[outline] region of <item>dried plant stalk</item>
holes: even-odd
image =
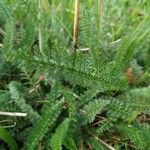
[[[0,112],[0,115],[9,116],[10,116],[17,117],[15,116],[22,117],[26,117],[27,115],[27,113],[13,112]]]
[[[78,35],[78,28],[79,20],[80,6],[80,0],[75,0],[75,12],[74,19],[74,23],[73,36],[74,48],[77,49]]]

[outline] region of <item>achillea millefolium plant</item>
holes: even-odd
[[[105,150],[150,150],[150,34],[150,20],[148,11],[150,7],[148,0],[126,1],[83,0],[80,4],[80,9],[78,27],[77,45],[74,47],[72,31],[75,13],[74,8],[75,4],[73,0],[12,0],[1,0],[0,3],[0,149],[7,149],[16,150],[20,149],[27,150]]]

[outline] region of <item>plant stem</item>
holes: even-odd
[[[22,117],[26,117],[27,115],[27,113],[23,113],[13,112],[0,112],[0,115],[9,116],[17,117],[15,116]]]
[[[78,36],[78,28],[79,20],[80,6],[80,0],[75,0],[75,9],[74,22],[73,36],[74,47],[76,51],[77,48]]]
[[[96,136],[91,133],[91,132],[87,130],[88,133],[96,140],[102,144],[107,148],[111,150],[116,150],[116,149],[112,147],[112,146],[108,144],[104,141],[100,139]]]
[[[42,16],[42,0],[39,0],[38,3],[38,9],[39,9],[38,13],[39,27],[39,49],[41,54],[44,55],[43,48],[43,43],[42,30],[41,20]]]

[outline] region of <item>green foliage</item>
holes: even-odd
[[[92,123],[94,120],[96,115],[100,113],[105,110],[105,106],[109,104],[111,102],[108,100],[103,100],[100,99],[91,101],[86,105],[85,105],[81,111],[81,115],[83,116],[81,116],[83,119],[83,123],[84,125],[88,123]]]
[[[150,133],[149,129],[137,127],[133,125],[134,126],[130,125],[127,125],[129,126],[121,124],[117,126],[117,129],[125,139],[126,139],[126,138],[131,140],[131,142],[135,144],[137,148],[139,148],[141,150],[145,150],[149,148],[150,145],[150,141],[149,143],[150,139],[149,136],[146,135]]]
[[[18,150],[18,146],[12,135],[4,128],[2,127],[0,127],[0,139],[1,139],[6,143],[7,143],[10,149],[11,150]]]
[[[107,144],[119,150],[126,149],[135,149],[146,150],[150,147],[149,140],[150,127],[149,124],[150,89],[149,44],[149,31],[150,21],[148,12],[150,7],[149,2],[140,0],[135,2],[127,0],[126,1],[82,0],[80,8],[79,30],[78,47],[76,51],[72,46],[72,32],[74,12],[74,4],[72,0],[51,0],[39,1],[33,0],[16,0],[12,1],[8,0],[0,0],[0,7],[0,38],[0,110],[7,112],[20,112],[27,113],[27,117],[0,116],[0,125],[10,127],[9,130],[18,144],[18,149],[25,149],[29,150],[40,149],[53,150],[66,149],[70,150],[85,149],[107,149]],[[17,149],[16,143],[4,128],[0,128],[0,137],[13,149]],[[11,127],[9,121],[4,124],[1,124],[7,120],[14,122],[15,126]],[[5,149],[5,144],[1,144],[0,148]],[[88,51],[83,51],[88,48]]]
[[[63,141],[64,140],[67,133],[68,127],[69,129],[69,125],[70,119],[68,118],[66,118],[62,124],[56,129],[56,131],[52,137],[51,142],[51,146],[53,150],[58,150],[62,149]]]
[[[10,67],[9,66],[4,59],[0,57],[0,79],[1,79],[5,76],[6,76],[9,71]]]
[[[63,145],[68,149],[75,150],[77,150],[77,147],[72,137],[67,135],[65,136],[67,137],[65,137]]]
[[[99,143],[99,142],[94,139],[90,139],[89,142],[92,146],[92,148],[96,150],[101,150],[99,149],[104,150],[105,150],[105,147]]]
[[[32,106],[26,103],[25,98],[24,99],[26,92],[25,94],[25,90],[24,88],[20,83],[13,81],[11,83],[10,81],[9,88],[10,94],[12,99],[15,101],[16,105],[20,108],[22,112],[24,112],[28,113],[28,117],[34,125],[37,121],[37,120],[41,119],[40,118],[39,114],[35,111],[33,110]]]
[[[39,141],[42,140],[42,139],[48,130],[48,128],[52,127],[58,117],[61,113],[62,107],[62,103],[63,105],[62,101],[59,102],[54,105],[55,106],[49,107],[49,105],[45,106],[44,113],[43,111],[42,119],[38,121],[37,125],[35,125],[35,126],[27,140],[25,147],[28,149],[32,150],[33,149],[37,146]]]

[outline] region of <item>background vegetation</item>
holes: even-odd
[[[104,150],[108,149],[113,150],[150,150],[150,33],[150,17],[149,13],[150,5],[150,0],[104,0],[82,0],[80,6],[78,45],[74,48],[73,37],[74,9],[75,4],[73,0],[0,0],[0,140],[0,149],[48,150]]]

